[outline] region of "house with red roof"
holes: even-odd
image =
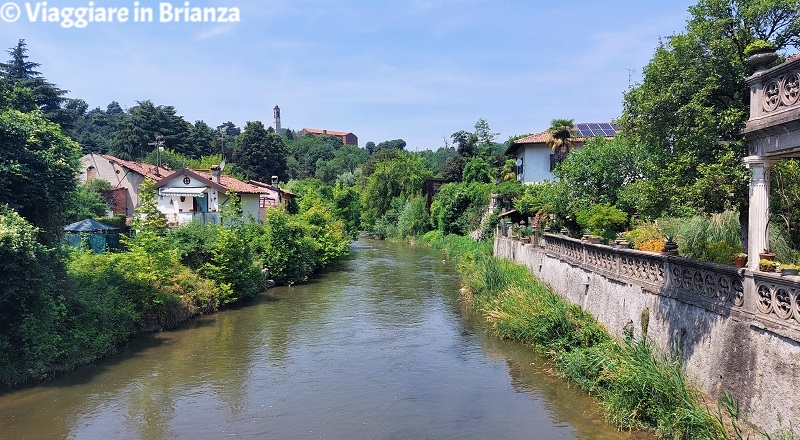
[[[274,206],[292,195],[288,192],[270,188],[261,182],[246,183],[227,175],[223,175],[218,166],[208,170],[181,169],[176,171],[169,168],[120,159],[113,156],[90,153],[81,158],[81,168],[78,178],[79,184],[94,179],[102,179],[111,183],[112,188],[108,195],[111,211],[115,214],[125,214],[131,223],[136,208],[139,204],[139,193],[141,185],[147,177],[156,182],[158,209],[167,216],[168,223],[172,226],[195,220],[220,223],[219,212],[228,199],[227,192],[232,189],[240,196],[243,203],[244,220],[257,220],[265,218],[265,211],[261,206]],[[276,203],[271,203],[270,198],[275,199]]]
[[[160,211],[165,214],[169,225],[174,226],[193,221],[198,221],[220,223],[219,213],[225,204],[229,202],[228,191],[235,191],[242,201],[243,221],[257,221],[262,218],[262,212],[260,206],[261,197],[269,194],[268,190],[221,173],[219,166],[215,166],[208,170],[200,170],[182,169],[174,172],[160,180],[155,186],[157,193],[157,205]]]
[[[149,178],[157,182],[174,171],[169,168],[125,160],[113,156],[94,153],[88,153],[81,158],[81,168],[77,178],[81,184],[93,179],[100,179],[108,181],[113,189],[106,195],[110,203],[110,214],[124,214],[127,218],[132,219],[134,215],[134,211],[139,202],[139,188],[144,179]]]
[[[548,143],[553,137],[548,131],[528,135],[515,141],[509,146],[504,154],[515,157],[516,165],[517,179],[524,184],[537,183],[555,179],[552,172],[556,164],[555,155]],[[573,150],[578,150],[583,148],[585,141],[596,136],[601,136],[607,139],[612,139],[620,129],[616,123],[579,123],[574,125],[571,131],[571,141],[573,145]]]
[[[337,137],[341,139],[344,145],[358,146],[358,139],[356,135],[350,132],[333,131],[329,130],[309,128],[303,128],[300,132],[301,135],[309,134],[318,135],[328,135]]]

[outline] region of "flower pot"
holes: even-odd
[[[592,244],[599,244],[602,242],[602,238],[600,237],[589,237],[589,242]]]
[[[759,254],[759,258],[762,259],[773,260],[776,258],[776,254],[772,252],[765,252]]]
[[[734,257],[733,260],[734,266],[737,268],[744,268],[748,259],[745,257]]]
[[[781,275],[784,276],[794,276],[798,275],[798,269],[782,269],[781,271]]]
[[[754,52],[746,59],[746,63],[751,66],[756,68],[760,67],[764,67],[769,65],[778,59],[778,55],[774,50],[770,49],[763,49],[758,51]]]
[[[530,244],[531,242],[531,238],[529,237],[524,237],[520,239],[520,240],[522,244]]]

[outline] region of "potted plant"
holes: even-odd
[[[674,242],[671,235],[665,235],[666,240],[664,243],[662,250],[662,254],[669,255],[678,256],[678,246],[676,242]]]
[[[588,236],[589,243],[596,244],[601,244],[602,242],[602,237],[599,235],[595,235],[593,234]]]
[[[774,260],[766,259],[761,259],[759,262],[759,270],[763,272],[775,272],[776,265],[777,265],[775,261]]]
[[[794,276],[798,275],[798,269],[800,269],[800,267],[796,265],[792,264],[781,264],[780,269],[781,267],[781,276],[794,275]]]
[[[744,54],[747,64],[753,67],[765,67],[777,60],[778,56],[776,52],[776,46],[768,41],[762,40],[755,40],[744,48]]]
[[[776,254],[768,249],[765,249],[762,253],[758,254],[760,259],[774,260],[776,256]]]
[[[748,255],[745,253],[739,253],[734,256],[733,259],[734,266],[737,268],[741,268],[745,267],[747,261]]]

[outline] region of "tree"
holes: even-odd
[[[31,90],[33,101],[38,109],[42,111],[45,118],[62,126],[62,130],[70,130],[75,120],[75,114],[62,107],[68,101],[65,97],[68,92],[47,81],[37,69],[41,65],[28,60],[28,50],[24,39],[20,39],[17,45],[6,52],[12,57],[7,63],[0,65],[2,69],[2,78],[12,87],[18,87]],[[29,111],[29,109],[18,109],[22,111]]]
[[[562,162],[573,147],[574,145],[571,139],[571,131],[574,126],[574,121],[571,119],[553,119],[547,131],[551,136],[547,142],[553,151],[555,156],[555,161],[557,164]]]
[[[141,159],[154,149],[153,141],[157,135],[163,136],[164,147],[189,157],[199,157],[193,146],[189,144],[190,124],[181,117],[177,115],[174,107],[161,105],[155,106],[150,100],[137,102],[136,106],[130,108],[127,117],[123,119],[118,131],[114,134],[112,144],[114,154],[127,159],[136,160]]]
[[[441,175],[448,183],[453,182],[462,182],[464,168],[467,162],[463,156],[459,155],[455,155],[448,160],[441,168]]]
[[[426,169],[422,160],[419,156],[402,150],[387,150],[397,153],[393,155],[387,155],[385,160],[376,161],[374,170],[367,178],[362,197],[364,209],[361,222],[367,226],[371,226],[391,209],[393,200],[400,198],[402,202],[420,192],[426,178],[430,177],[431,173]],[[376,153],[371,159],[378,157]]]
[[[334,156],[335,152],[343,146],[341,138],[333,136],[307,134],[294,139],[289,145],[289,149],[296,160],[298,165],[297,176],[301,178],[308,177],[316,176],[317,166],[320,160],[325,161],[331,160]]]
[[[715,212],[728,206],[739,206],[744,231],[747,211],[747,174],[740,160],[747,152],[740,131],[746,121],[749,92],[744,79],[753,71],[745,63],[744,48],[756,39],[771,41],[780,49],[800,44],[800,2],[793,0],[744,1],[701,0],[690,8],[691,17],[684,32],[665,39],[659,45],[650,63],[645,67],[643,82],[625,94],[623,115],[619,123],[645,151],[642,181],[637,183],[639,203],[654,209],[649,215]],[[727,203],[721,203],[718,197],[699,196],[719,186],[730,188]]]
[[[452,134],[451,138],[454,144],[456,144],[456,149],[459,154],[464,157],[472,157],[476,152],[476,146],[478,139],[476,135],[463,130],[461,130]]]
[[[493,183],[494,179],[493,176],[494,172],[490,164],[480,157],[473,157],[464,165],[462,181],[467,182]]]
[[[375,148],[374,152],[389,149],[396,149],[401,150],[406,148],[406,142],[402,139],[396,139],[394,140],[384,141],[378,144]]]
[[[203,121],[200,120],[195,122],[189,129],[189,136],[188,143],[191,147],[189,148],[199,156],[207,156],[215,154],[219,152],[215,147],[215,142],[217,137],[211,127]]]
[[[0,114],[0,166],[0,205],[8,205],[35,226],[41,229],[43,239],[45,243],[55,243],[62,232],[65,221],[65,211],[76,185],[75,175],[77,171],[80,149],[77,144],[62,133],[59,126],[45,119],[37,113],[25,114],[15,110],[7,110]]]
[[[287,180],[288,176],[287,165],[288,150],[284,140],[281,136],[273,133],[268,133],[262,122],[258,121],[250,121],[246,123],[243,133],[237,139],[236,147],[234,151],[233,158],[237,166],[243,170],[249,179],[269,182],[272,175],[277,175],[280,180]]]

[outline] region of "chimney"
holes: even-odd
[[[278,177],[277,175],[273,175],[271,178],[271,183],[273,186],[277,186],[278,182]]]
[[[220,165],[212,165],[210,169],[212,176],[216,182],[216,183],[220,183],[221,177],[221,170],[219,166]]]

